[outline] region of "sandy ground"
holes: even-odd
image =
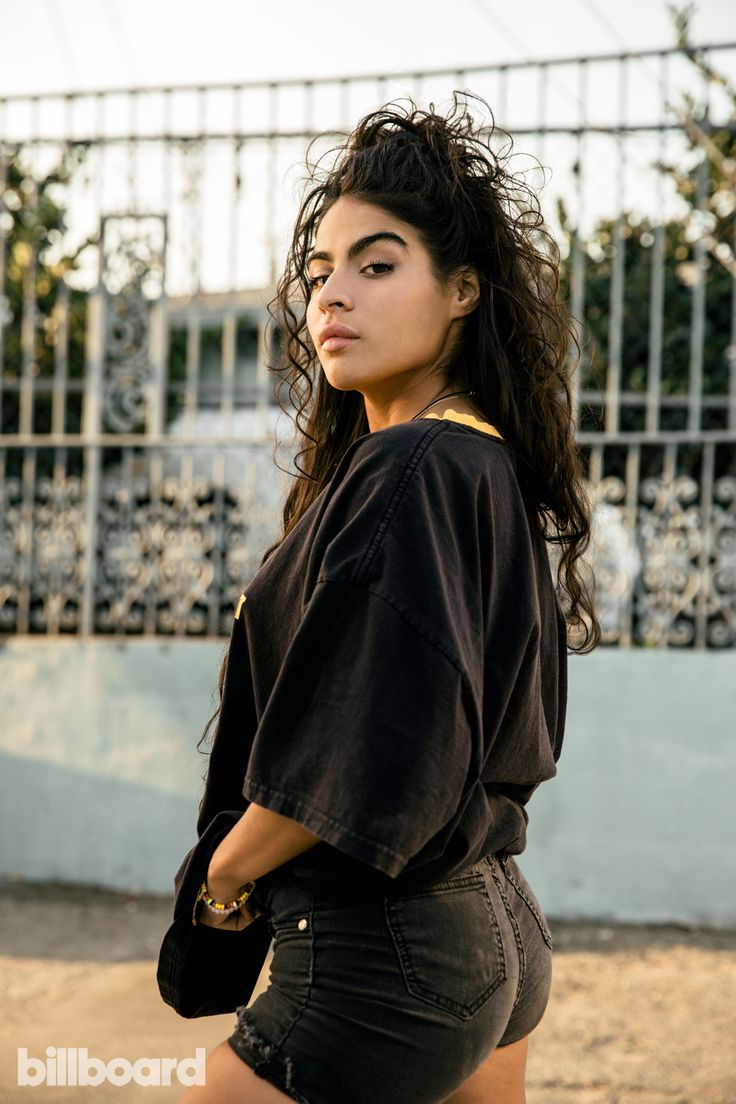
[[[671,927],[608,927],[553,922],[556,950],[553,990],[546,1017],[533,1036],[529,1064],[527,1104],[736,1104],[736,932],[712,932]],[[163,1104],[178,1100],[183,1090],[175,1078],[172,1087],[142,1087],[136,1084],[82,1088],[17,1085],[18,1047],[45,1061],[47,1047],[86,1047],[89,1055],[101,1058],[193,1057],[197,1046],[210,1050],[233,1030],[234,1015],[186,1022],[160,1001],[154,971],[161,938],[170,921],[171,900],[82,890],[74,887],[46,888],[0,886],[0,983],[4,997],[0,1045],[0,1102],[35,1101]],[[268,980],[266,963],[254,998]]]

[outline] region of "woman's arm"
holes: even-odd
[[[291,819],[251,802],[245,812],[218,846],[211,858],[207,875],[208,890],[217,901],[226,901],[236,898],[247,882],[255,880],[320,842],[321,838]]]

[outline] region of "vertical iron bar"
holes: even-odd
[[[21,553],[22,567],[20,571],[20,583],[18,597],[17,634],[28,634],[30,630],[30,610],[33,581],[34,519],[34,510],[37,449],[30,445],[23,448],[22,471],[21,536]]]
[[[64,133],[65,143],[68,149],[70,144],[74,137],[74,118],[75,98],[73,93],[66,93],[64,97]]]
[[[593,518],[595,515],[595,507],[598,497],[600,485],[603,473],[604,457],[604,445],[601,443],[591,444],[588,456],[588,465],[586,482],[589,496],[593,505]]]
[[[101,452],[98,438],[102,428],[102,415],[106,314],[104,275],[105,255],[104,228],[104,151],[101,157],[98,185],[98,204],[99,230],[97,287],[88,297],[86,305],[85,349],[85,384],[83,395],[81,434],[85,441],[83,452],[84,530],[82,601],[80,617],[80,632],[83,637],[93,636],[95,626],[95,603],[97,576],[97,523],[99,508],[101,480]],[[98,141],[103,139],[105,118],[105,100],[103,94],[98,94],[96,105],[96,129]]]
[[[624,512],[626,536],[636,542],[637,528],[636,524],[640,473],[641,445],[632,443],[627,446],[625,477],[625,495]],[[627,578],[627,589],[621,613],[621,632],[619,644],[624,647],[631,647],[633,632],[633,602],[634,582],[631,578]]]
[[[128,210],[132,214],[137,213],[137,190],[136,186],[137,174],[136,156],[137,150],[136,136],[137,132],[137,117],[138,95],[137,90],[131,90],[128,94],[129,122],[129,133],[127,146],[128,164],[127,174],[128,196]]]
[[[150,575],[151,581],[144,599],[144,626],[143,631],[145,636],[155,636],[158,626],[158,604],[161,598],[162,561],[165,554],[164,542],[161,540],[158,547],[149,546],[148,552],[150,559]],[[162,492],[163,476],[161,450],[159,443],[153,446],[149,443],[145,450],[151,517],[163,519]],[[158,527],[159,534],[165,532],[165,523]]]
[[[65,414],[67,397],[70,296],[69,286],[62,274],[57,286],[54,313],[55,318],[54,373],[52,391],[52,407],[51,432],[55,435],[63,435],[65,431]]]
[[[708,594],[711,580],[710,559],[712,543],[712,505],[714,478],[714,443],[706,440],[701,443],[700,515],[700,532],[701,544],[698,557],[698,589],[696,597],[694,647],[699,650],[704,650],[707,640]]]
[[[626,121],[627,77],[627,65],[625,59],[619,61],[619,124],[616,141],[617,155],[617,212],[613,235],[614,239],[614,250],[611,269],[606,392],[605,432],[611,436],[619,431],[620,411],[620,394],[622,382],[624,271],[626,216],[625,208],[626,156],[623,134]]]
[[[657,175],[657,212],[651,258],[650,303],[649,320],[649,339],[645,428],[648,433],[656,433],[659,427],[663,341],[666,238],[668,221],[665,206],[664,183],[664,169],[659,167]],[[660,57],[661,120],[665,118],[668,93],[667,58],[663,51]],[[659,143],[659,160],[662,167],[666,162],[667,139],[664,125],[661,121],[658,129]]]
[[[22,282],[21,357],[21,376],[19,392],[19,433],[30,436],[33,431],[34,380],[37,375],[37,365],[35,359],[36,317],[36,279],[37,275],[36,254],[36,245],[35,240],[28,247],[28,252],[23,261]],[[34,222],[37,209],[38,189],[36,179],[32,178],[27,201],[29,219]]]
[[[192,497],[194,490],[195,477],[194,460],[195,455],[194,448],[190,445],[185,445],[180,453],[179,474],[179,483],[180,487],[185,488],[188,496]]]
[[[575,358],[571,371],[570,385],[573,431],[577,428],[579,421],[579,407],[580,375],[584,368],[585,340],[585,323],[584,319],[585,301],[585,256],[582,240],[582,230],[578,219],[573,235],[571,266],[571,313],[578,347],[573,346],[570,351],[570,356]],[[582,195],[581,181],[578,180],[578,196]]]
[[[192,244],[192,262],[194,282],[194,294],[199,297],[202,293],[202,278],[201,267],[204,232],[204,188],[203,183],[206,155],[206,87],[200,86],[197,91],[198,99],[198,132],[194,141],[190,146],[190,155],[195,166],[190,176],[192,183],[192,192],[191,203],[193,214],[192,223],[193,227]]]
[[[664,277],[666,242],[666,226],[660,221],[655,225],[652,249],[650,289],[649,344],[645,425],[646,432],[656,433],[659,427],[664,311]]]
[[[665,592],[664,597],[666,604],[666,612],[663,618],[663,631],[657,645],[661,650],[668,647],[670,633],[674,619],[673,612],[674,603],[669,573],[665,579],[664,588]],[[662,467],[662,479],[664,486],[672,487],[677,474],[677,444],[671,441],[667,441],[663,450]]]
[[[728,426],[729,430],[736,430],[736,278],[731,279],[731,303],[730,336],[728,351],[729,363],[729,393]],[[732,245],[732,256],[736,257],[736,221],[734,219]]]
[[[146,404],[146,434],[158,439],[164,434],[165,428],[167,338],[167,320],[164,294],[149,306],[147,354],[150,371],[150,380]]]
[[[180,484],[185,487],[192,487],[194,479],[194,450],[190,447],[185,447],[180,452],[180,459],[179,476]]]
[[[690,377],[689,382],[690,396],[688,428],[693,433],[701,431],[705,329],[705,309],[707,266],[704,217],[707,207],[707,186],[711,163],[703,150],[696,171],[696,191],[695,206],[698,222],[698,235],[693,248],[693,258],[695,269],[695,277],[692,289],[692,305],[690,343]],[[703,73],[703,128],[708,132],[710,128],[709,113],[710,82],[707,75]]]
[[[703,387],[703,362],[705,331],[705,292],[706,270],[706,249],[704,241],[704,230],[702,222],[699,226],[699,234],[693,246],[693,261],[695,273],[692,286],[691,312],[688,428],[693,434],[701,430]],[[708,160],[704,153],[698,163],[696,171],[696,211],[704,213],[706,208],[706,183]]]
[[[97,519],[101,476],[101,462],[99,438],[102,422],[102,403],[105,335],[105,298],[103,277],[104,243],[101,239],[98,284],[96,290],[91,293],[87,301],[86,351],[86,385],[83,398],[82,435],[84,439],[85,515],[85,537],[81,623],[82,636],[92,636],[94,629],[94,611],[96,572]]]
[[[218,637],[220,622],[220,599],[225,572],[227,545],[226,540],[220,540],[212,550],[213,562],[213,582],[206,597],[207,605],[207,634],[211,637]],[[216,533],[221,531],[225,535],[225,512],[224,496],[226,481],[226,460],[229,450],[222,449],[211,452],[211,474],[213,490],[212,518]],[[222,520],[222,526],[218,524]]]
[[[67,466],[67,450],[66,446],[54,447],[53,454],[52,479],[55,486],[62,487],[68,477]],[[61,620],[64,610],[64,603],[60,594],[59,601],[53,606],[53,613],[50,607],[46,629],[48,633],[59,634]],[[53,616],[53,625],[50,623]]]
[[[13,596],[13,582],[17,580],[18,584],[18,595],[23,582],[18,573],[18,567],[16,563],[8,581],[9,585],[0,588],[0,625],[4,631],[17,631],[17,606],[16,610],[15,623],[7,623],[4,614],[4,609],[8,602]],[[7,502],[9,479],[7,467],[7,450],[1,446],[2,439],[0,435],[0,516],[7,516]],[[22,541],[22,534],[15,533],[13,547],[13,554],[20,538]]]
[[[184,433],[188,436],[193,436],[196,431],[196,421],[198,401],[200,354],[201,339],[200,326],[200,318],[197,312],[191,310],[186,313],[186,323],[187,327],[186,336],[186,376]]]
[[[167,227],[171,227],[174,219],[174,197],[173,180],[174,166],[173,162],[174,154],[174,146],[171,123],[172,119],[172,93],[170,87],[163,90],[164,102],[163,116],[164,174],[163,190],[165,209],[167,217]],[[164,290],[168,295],[169,289],[166,285],[166,271],[164,277]]]
[[[622,233],[624,220],[624,213],[619,209],[613,231],[614,247],[615,251],[612,260],[609,305],[608,343],[604,426],[606,435],[615,435],[619,429],[622,352],[623,300],[623,280],[624,238]],[[618,145],[619,157],[623,157],[623,146]]]
[[[232,158],[232,201],[230,211],[231,230],[229,236],[229,289],[233,294],[237,288],[237,264],[239,252],[240,217],[241,191],[242,186],[241,175],[241,157],[242,143],[240,113],[240,92],[238,86],[232,86],[232,129],[233,133],[231,142]]]
[[[233,415],[236,366],[236,333],[237,317],[235,311],[229,310],[225,313],[222,324],[221,343],[221,379],[222,383],[220,412],[223,436],[231,437],[233,433]]]
[[[573,429],[577,427],[579,420],[579,398],[581,375],[586,368],[585,355],[585,343],[586,335],[584,313],[585,309],[586,257],[583,245],[584,223],[585,156],[584,149],[583,130],[581,125],[577,132],[577,149],[575,165],[576,185],[576,205],[571,267],[571,312],[576,335],[579,345],[579,351],[573,347],[570,354],[578,358],[573,368],[571,380],[571,397]]]
[[[101,227],[104,211],[105,163],[107,151],[107,146],[104,140],[105,114],[105,96],[100,92],[96,98],[96,117],[95,128],[98,147],[98,169],[96,174],[97,192],[97,225]],[[69,96],[67,106],[70,114],[72,109],[72,100]]]
[[[269,288],[273,287],[277,281],[275,220],[276,196],[278,186],[276,161],[278,148],[277,133],[277,123],[278,119],[277,104],[278,84],[272,81],[269,85],[268,105],[267,168],[268,187],[267,192],[266,231],[268,276],[267,277]]]
[[[122,450],[120,466],[120,482],[125,494],[126,509],[120,511],[125,525],[123,538],[127,549],[131,549],[136,546],[131,538],[136,512],[136,490],[133,469],[133,448],[127,445]],[[134,617],[131,612],[133,601],[133,594],[126,590],[127,580],[123,578],[120,582],[121,590],[117,595],[112,595],[110,610],[110,617],[113,623],[113,633],[118,636],[126,636],[126,629],[134,624]],[[131,588],[142,578],[131,573]],[[144,570],[142,577],[145,581],[146,574]]]
[[[266,438],[270,431],[269,420],[269,410],[271,403],[271,398],[269,392],[270,375],[268,369],[268,361],[269,351],[268,347],[269,319],[262,317],[259,321],[257,336],[256,361],[256,395],[254,429],[255,434],[262,439]]]
[[[9,230],[3,224],[0,228],[0,431],[2,426],[2,417],[4,374],[4,327],[10,321],[9,304],[10,300],[6,293],[6,273],[7,239],[9,235]],[[8,177],[8,162],[6,158],[6,148],[5,141],[7,117],[7,104],[4,99],[0,99],[0,196],[4,192]],[[8,157],[10,148],[8,144]]]

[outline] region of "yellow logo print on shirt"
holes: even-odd
[[[239,619],[240,612],[243,604],[246,600],[247,595],[241,593],[238,603],[236,611],[233,619]]]

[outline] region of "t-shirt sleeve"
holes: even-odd
[[[341,851],[394,877],[455,814],[468,778],[472,753],[463,673],[452,656],[418,630],[377,587],[364,582],[323,579],[317,583],[290,644],[259,723],[246,770],[242,793],[247,799],[293,819]]]

